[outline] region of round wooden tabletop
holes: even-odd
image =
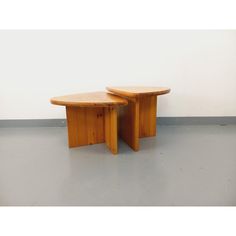
[[[165,87],[145,87],[142,86],[138,87],[107,87],[106,89],[111,92],[116,94],[119,95],[127,97],[135,97],[144,96],[157,95],[161,95],[166,94],[170,92],[170,89]]]
[[[128,104],[127,100],[116,95],[104,92],[93,92],[89,93],[85,93],[75,94],[57,97],[51,98],[51,103],[57,105],[67,106],[88,107],[100,107],[117,106],[126,105]]]

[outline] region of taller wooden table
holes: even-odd
[[[51,99],[51,103],[57,105],[61,105],[66,107],[67,124],[68,132],[68,139],[69,147],[74,147],[93,144],[105,142],[113,154],[116,154],[118,151],[117,136],[117,108],[120,106],[126,105],[128,104],[127,100],[118,96],[110,94],[103,92],[94,92],[92,93],[77,94],[69,95],[65,96],[55,97]]]
[[[156,124],[157,102],[157,96],[169,93],[171,89],[163,87],[107,87],[107,90],[117,95],[121,96],[129,100],[128,106],[122,107],[119,112],[119,133],[121,137],[133,150],[138,151],[139,149],[139,138],[155,136],[157,131],[156,130]]]

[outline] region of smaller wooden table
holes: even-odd
[[[170,92],[170,88],[160,87],[107,87],[107,90],[117,95],[121,96],[125,98],[129,101],[128,105],[120,109],[119,114],[119,133],[121,137],[133,150],[138,151],[139,149],[139,138],[155,136],[156,134],[156,124],[157,102],[157,96],[165,94]]]
[[[67,124],[68,132],[68,139],[69,147],[74,147],[93,144],[105,142],[113,154],[116,154],[118,151],[117,136],[117,108],[120,106],[127,105],[128,103],[126,99],[110,94],[103,92],[94,92],[92,93],[76,94],[52,98],[50,103],[57,105],[61,105],[66,107]]]

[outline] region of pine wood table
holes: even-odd
[[[107,90],[115,94],[125,98],[129,101],[128,105],[119,109],[119,134],[121,137],[133,150],[138,151],[139,149],[139,138],[147,137],[156,136],[156,124],[157,102],[157,96],[169,93],[171,89],[162,87],[107,87]]]
[[[68,132],[68,141],[69,147],[74,147],[93,144],[101,143],[105,142],[112,153],[115,154],[118,152],[117,135],[117,111],[118,107],[123,106],[128,104],[127,100],[118,96],[104,92],[94,92],[92,93],[85,93],[69,95],[65,96],[55,97],[51,99],[51,103],[57,105],[61,105],[66,107],[67,124]]]

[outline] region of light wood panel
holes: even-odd
[[[51,99],[51,103],[57,105],[69,106],[88,107],[101,107],[116,106],[125,105],[128,103],[127,100],[121,97],[117,96],[116,95],[104,92],[93,92],[91,93],[85,93],[75,94],[57,97],[55,97]]]
[[[103,143],[105,141],[104,134],[104,113],[103,108],[94,108],[74,107],[66,107],[67,121],[68,135],[68,139],[69,147],[74,147],[93,144],[99,143]]]
[[[104,107],[105,121],[105,141],[108,147],[111,151],[113,154],[117,154],[118,150],[118,143],[117,123],[117,109],[114,107],[106,107],[105,109]]]
[[[139,103],[138,99],[136,100],[129,100],[127,106],[121,107],[119,109],[119,135],[134,151],[138,151],[139,149]]]
[[[127,97],[138,97],[143,96],[158,95],[162,95],[170,92],[170,89],[165,87],[146,87],[142,86],[138,87],[139,86],[133,87],[129,86],[131,87],[107,87],[106,89],[111,92],[115,94]]]
[[[157,98],[154,94],[154,96],[149,96],[143,97],[139,99],[139,136],[140,138],[147,137],[155,136],[156,134],[156,124],[157,104]]]

